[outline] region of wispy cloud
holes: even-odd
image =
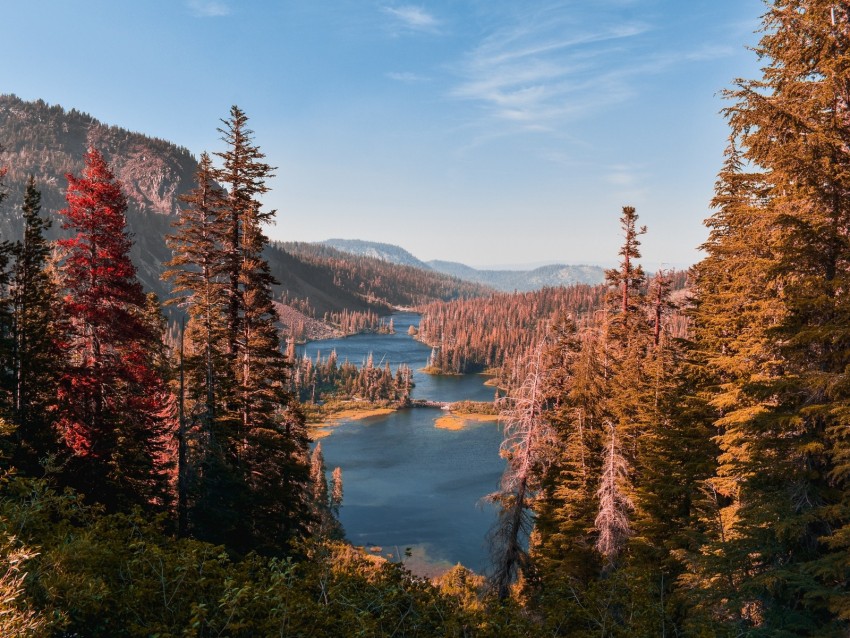
[[[428,12],[423,8],[415,5],[402,5],[395,7],[384,7],[383,11],[394,19],[395,26],[409,31],[426,32],[437,32],[441,22],[432,14]]]
[[[574,117],[604,104],[627,99],[631,93],[630,85],[622,80],[622,70],[609,63],[622,52],[626,42],[649,31],[648,25],[638,22],[597,26],[590,30],[572,13],[563,10],[541,12],[529,18],[524,18],[491,34],[467,55],[458,70],[461,80],[450,92],[451,97],[477,103],[491,118],[518,126],[523,130],[545,130],[561,119]]]
[[[220,17],[229,15],[232,11],[227,4],[221,0],[187,0],[187,4],[191,12],[198,17]]]
[[[430,81],[429,77],[410,72],[386,72],[386,77],[395,81],[410,84],[422,83]]]
[[[736,50],[734,47],[726,45],[704,45],[690,52],[686,53],[684,57],[688,61],[707,61],[729,57],[735,54]]]
[[[633,0],[602,0],[591,9],[583,10],[579,5],[557,0],[534,11],[516,11],[497,22],[497,26],[474,46],[453,69],[457,80],[448,92],[450,98],[466,101],[478,107],[475,120],[481,128],[496,126],[517,132],[540,131],[565,131],[565,123],[631,99],[642,91],[647,77],[665,72],[677,65],[716,59],[734,54],[734,49],[727,46],[695,43],[689,51],[670,50],[666,45],[664,32],[643,19],[623,20],[624,4],[637,5]]]
[[[621,187],[631,187],[638,183],[639,179],[637,170],[633,166],[625,165],[614,165],[609,167],[607,174],[605,176],[605,180],[614,186]]]

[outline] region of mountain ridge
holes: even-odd
[[[397,245],[358,239],[329,239],[317,243],[359,256],[378,258],[387,262],[424,268],[470,282],[480,284],[502,292],[529,292],[546,287],[579,284],[595,285],[603,282],[605,270],[600,266],[583,265],[549,264],[527,270],[478,269],[459,262],[436,260],[424,262],[402,247]]]
[[[133,236],[131,255],[139,279],[147,291],[154,291],[163,301],[170,296],[170,287],[159,278],[172,254],[165,241],[180,208],[179,197],[194,188],[198,161],[187,149],[167,141],[106,124],[83,112],[47,104],[44,100],[24,101],[13,94],[0,95],[0,165],[9,168],[4,181],[8,196],[0,206],[0,237],[5,240],[20,240],[22,225],[21,207],[26,179],[32,173],[42,194],[42,214],[54,222],[47,238],[52,239],[64,236],[58,211],[65,207],[66,173],[79,174],[83,167],[83,155],[90,145],[102,152],[127,196],[127,229]],[[352,264],[346,267],[349,277],[343,285],[334,269],[321,261],[300,259],[273,242],[263,252],[279,285],[274,288],[276,298],[302,300],[317,317],[342,310],[384,313],[405,302],[409,295],[395,294],[385,284],[382,295],[375,294],[374,285],[362,274],[368,267]],[[417,283],[404,271],[387,266],[380,271],[384,282],[405,281],[414,288]],[[450,298],[461,288],[449,278],[445,276],[443,287],[429,284],[430,289],[439,289],[440,295],[433,297],[423,294],[422,299]],[[468,294],[484,294],[477,292],[466,284]],[[215,142],[215,128],[211,125],[211,141]],[[432,280],[438,274],[428,271]]]

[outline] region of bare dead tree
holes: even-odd
[[[628,512],[633,508],[632,502],[622,489],[623,485],[628,479],[628,463],[622,453],[617,437],[616,427],[608,421],[609,438],[606,446],[603,472],[599,489],[597,493],[599,500],[599,510],[594,523],[599,534],[595,547],[606,559],[609,565],[613,563],[626,541],[631,535],[631,531]]]
[[[336,467],[332,473],[332,478],[330,500],[330,506],[333,514],[337,519],[339,516],[339,512],[343,499],[343,486],[342,471],[340,467]]]
[[[526,547],[533,523],[530,507],[536,493],[535,470],[546,462],[546,451],[552,438],[552,428],[543,417],[544,397],[543,343],[529,357],[525,379],[513,395],[504,399],[506,407],[500,412],[505,432],[500,454],[507,459],[507,466],[501,481],[500,491],[490,495],[487,499],[500,505],[499,517],[488,535],[491,559],[490,587],[501,601],[509,597],[511,585],[521,570],[527,566],[528,558]]]

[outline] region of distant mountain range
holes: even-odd
[[[423,262],[406,250],[396,245],[360,240],[330,239],[320,243],[356,255],[376,258],[391,263],[428,269],[467,281],[477,283],[505,292],[524,292],[536,290],[546,287],[579,284],[598,284],[604,281],[604,269],[598,266],[552,264],[539,267],[532,270],[499,270],[477,269],[461,263],[436,260]]]
[[[0,95],[0,166],[9,168],[4,183],[9,195],[0,205],[0,240],[20,239],[22,224],[20,208],[27,176],[32,173],[42,194],[42,213],[54,220],[51,239],[63,235],[58,211],[65,207],[66,173],[79,174],[83,167],[83,155],[88,146],[94,146],[103,153],[128,197],[127,224],[135,239],[131,255],[143,285],[165,300],[170,294],[169,287],[160,279],[165,263],[173,257],[165,242],[180,209],[179,196],[193,189],[198,163],[188,150],[166,141],[105,124],[82,112],[39,101],[28,102],[11,95]],[[344,253],[319,256],[308,250],[292,251],[273,243],[264,253],[273,274],[281,283],[275,290],[276,297],[295,303],[299,309],[311,311],[320,319],[325,313],[346,310],[388,312],[391,307],[486,294],[487,289],[429,270],[422,274],[384,259],[351,256]],[[216,144],[215,122],[210,122],[210,143]]]
[[[431,270],[430,266],[417,258],[406,250],[396,245],[355,239],[329,239],[320,243],[342,252],[379,259],[385,262]]]

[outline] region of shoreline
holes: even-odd
[[[358,421],[373,417],[385,416],[406,409],[413,409],[419,406],[407,405],[379,407],[348,407],[306,424],[308,436],[313,442],[331,435],[344,421]],[[442,415],[435,418],[434,428],[456,431],[469,427],[469,422],[479,423],[498,422],[500,417],[498,414],[490,414],[479,412],[454,412],[449,409],[447,414],[444,409]],[[432,407],[436,410],[440,408]]]
[[[361,408],[349,407],[323,417],[318,421],[306,424],[309,438],[314,441],[329,436],[340,425],[342,421],[356,421],[377,416],[384,416],[395,412],[401,408],[397,407],[365,407]]]
[[[498,414],[466,413],[451,413],[435,419],[434,426],[435,428],[453,431],[460,431],[470,426],[467,422],[481,423],[498,422],[500,418]]]

